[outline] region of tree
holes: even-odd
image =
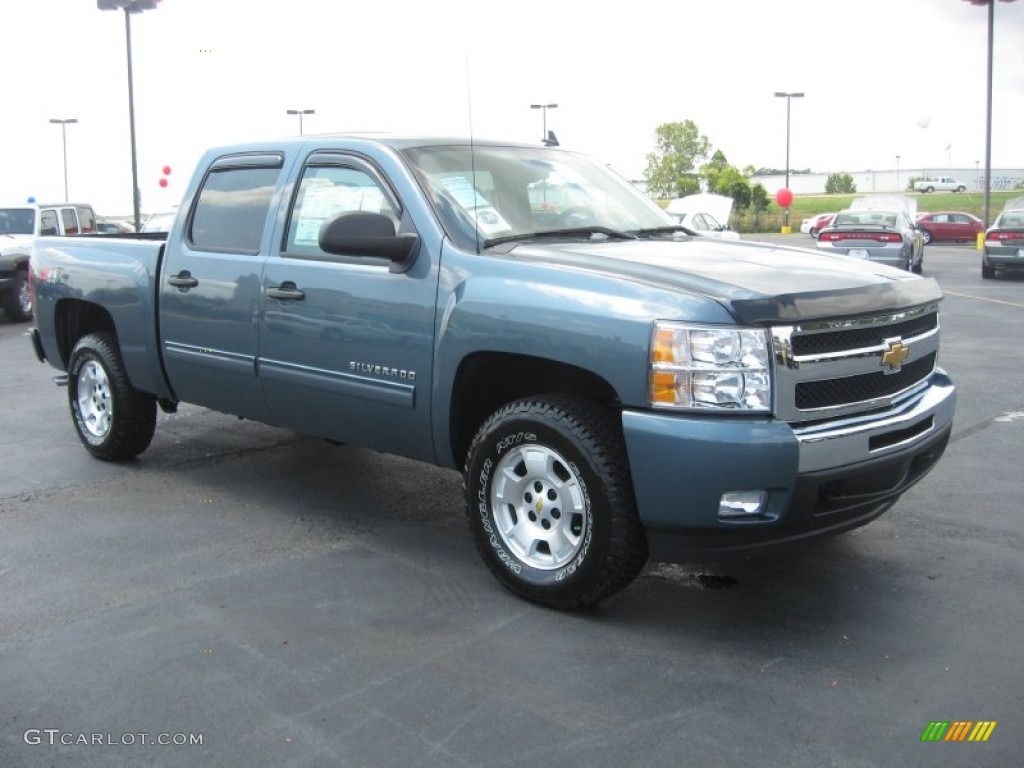
[[[724,194],[729,182],[727,181],[723,184],[721,181],[722,175],[728,170],[732,169],[727,160],[724,154],[721,150],[716,150],[712,156],[709,162],[702,166],[701,172],[707,182],[708,191],[720,194]]]
[[[766,189],[761,183],[755,183],[750,190],[750,204],[754,214],[754,230],[758,232],[760,225],[760,215],[769,209],[769,197]]]
[[[836,174],[829,174],[826,181],[825,189],[826,193],[831,194],[844,193],[848,194],[856,192],[856,186],[851,175],[847,173],[840,173]]]
[[[699,190],[696,170],[706,161],[711,144],[706,136],[700,134],[699,129],[692,120],[681,122],[664,123],[656,128],[656,150],[647,155],[647,167],[643,175],[650,195],[657,197],[680,197]]]

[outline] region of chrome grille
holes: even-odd
[[[938,324],[937,312],[891,325],[872,326],[865,328],[853,328],[848,330],[801,335],[793,337],[793,354],[798,355],[810,355],[823,352],[834,352],[873,346],[895,336],[904,338],[916,336],[935,329]]]
[[[931,376],[936,364],[939,342],[937,303],[902,311],[863,317],[817,321],[772,329],[776,378],[776,412],[780,418],[797,423],[847,416],[887,407],[915,390]],[[900,365],[885,364],[883,357],[896,344],[908,349]]]

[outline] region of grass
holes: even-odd
[[[960,211],[970,213],[982,219],[984,210],[984,192],[947,193],[937,192],[932,194],[904,193],[916,199],[919,213],[938,211]],[[798,232],[802,219],[820,213],[838,211],[848,207],[855,198],[861,195],[798,195],[790,207],[790,225],[794,232]],[[783,212],[773,202],[768,211],[760,216],[755,224],[753,216],[749,213],[732,226],[742,232],[779,232],[783,221]],[[994,191],[990,193],[990,220],[998,214],[1007,200],[1024,196],[1024,190]]]

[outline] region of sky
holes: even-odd
[[[641,179],[661,123],[689,120],[737,167],[785,167],[787,102],[772,95],[777,91],[806,93],[791,103],[790,168],[826,172],[894,169],[924,169],[972,168],[985,157],[987,9],[962,0],[641,0],[622,3],[573,0],[391,0],[384,2],[337,0],[162,0],[157,9],[131,16],[131,33],[139,184],[143,212],[166,210],[177,204],[202,152],[212,146],[298,135],[298,119],[286,109],[315,109],[302,122],[306,134],[365,130],[539,142],[545,114],[529,105],[557,103],[545,118],[563,146],[599,158],[628,178]],[[124,12],[98,10],[96,0],[0,0],[5,97],[0,115],[0,204],[64,199],[62,127],[48,120],[74,118],[80,122],[65,126],[69,197],[105,215],[130,215],[132,183]],[[995,3],[992,168],[1024,169],[1024,0]]]

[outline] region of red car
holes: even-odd
[[[962,212],[933,212],[920,215],[916,220],[916,227],[922,232],[922,236],[925,243],[946,241],[965,242],[976,242],[978,233],[985,230],[982,221],[973,215]]]

